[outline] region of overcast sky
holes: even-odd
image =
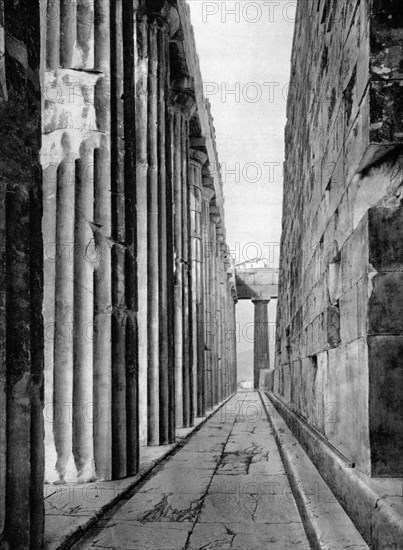
[[[251,260],[257,256],[267,258],[271,267],[277,267],[281,232],[282,166],[284,158],[284,130],[286,119],[286,102],[290,70],[290,60],[296,2],[287,0],[269,1],[221,1],[187,0],[191,7],[191,18],[195,31],[196,43],[206,95],[210,99],[217,137],[218,152],[223,171],[227,241],[237,262]],[[253,353],[253,305],[249,302],[239,302],[237,307],[238,335],[238,380],[250,379],[252,375]],[[271,361],[273,367],[275,303],[271,302],[269,309]]]
[[[221,1],[189,0],[206,97],[210,98],[216,131],[219,157],[223,170],[227,240],[238,263],[259,256],[267,257],[272,267],[277,266],[281,231],[282,165],[284,157],[284,133],[286,105],[290,68],[290,59],[296,2],[287,0],[267,1]]]

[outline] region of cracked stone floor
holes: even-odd
[[[310,548],[268,419],[257,392],[236,394],[215,414],[172,456],[162,463],[138,489],[134,495],[120,502],[116,509],[97,523],[96,527],[84,542],[76,546],[76,550],[224,550],[230,549],[249,550],[297,550]]]

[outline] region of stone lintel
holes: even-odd
[[[203,136],[198,136],[196,137],[190,137],[190,147],[195,148],[201,149],[202,148],[206,148],[207,139]]]

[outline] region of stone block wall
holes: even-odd
[[[403,384],[403,303],[402,299],[403,265],[401,250],[403,202],[402,62],[403,16],[400,2],[393,0],[319,0],[299,3],[295,30],[286,132],[286,154],[276,347],[276,366],[271,388],[286,404],[301,416],[362,472],[375,476],[397,476],[403,473],[403,417],[401,391]]]

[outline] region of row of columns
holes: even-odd
[[[63,115],[73,122],[60,128],[57,117],[50,118],[47,112],[58,107],[45,101],[44,120],[49,121],[44,131],[42,154],[44,197],[43,231],[46,248],[44,268],[45,374],[45,418],[46,480],[59,482],[117,478],[136,474],[138,467],[138,408],[137,309],[135,216],[136,190],[131,181],[135,163],[132,117],[134,109],[134,64],[129,52],[123,51],[123,35],[135,32],[133,8],[118,2],[109,10],[109,3],[102,1],[87,9],[71,4],[69,17],[63,18],[64,3],[48,2],[45,78],[52,88],[63,94],[62,82],[72,82],[76,100],[66,104]],[[75,123],[82,101],[85,117],[78,129]],[[88,28],[86,41],[79,39],[83,21]],[[61,20],[52,12],[61,8]],[[85,126],[92,116],[95,120],[92,126]],[[97,21],[95,29],[93,8]],[[90,102],[90,89],[94,95]]]
[[[184,38],[174,36],[180,26],[177,18],[166,15],[174,8],[168,2],[165,15],[134,10],[130,3],[115,2],[109,11],[104,2],[98,2],[93,16],[74,6],[77,25],[71,26],[71,20],[52,18],[47,22],[45,79],[53,86],[75,80],[93,85],[93,98],[91,104],[83,91],[76,104],[63,103],[63,115],[57,119],[58,102],[45,102],[44,117],[47,121],[43,137],[42,162],[45,173],[43,235],[48,247],[44,264],[45,374],[45,415],[46,481],[51,482],[87,482],[99,479],[118,479],[137,473],[142,445],[167,445],[175,440],[176,428],[193,426],[196,419],[235,391],[235,344],[227,341],[234,332],[233,297],[227,278],[227,255],[222,222],[218,219],[214,185],[221,184],[206,175],[210,159],[199,129],[197,107],[191,78],[185,73],[173,74],[169,50]],[[86,42],[73,33],[84,32],[79,19],[85,15],[88,34]],[[73,128],[58,125],[65,119],[73,120]],[[55,10],[55,2],[50,2],[47,10]],[[62,24],[61,34],[55,26]]]
[[[0,252],[3,257],[0,275],[5,284],[0,293],[0,484],[0,542],[19,550],[43,547],[43,482],[85,482],[124,478],[138,472],[141,445],[172,444],[177,427],[188,426],[235,390],[235,353],[234,324],[234,293],[228,278],[222,222],[215,217],[217,180],[206,176],[210,162],[205,145],[191,147],[194,138],[202,143],[195,96],[185,57],[171,64],[172,49],[183,51],[179,17],[172,2],[152,4],[157,13],[147,13],[147,3],[100,0],[81,3],[59,0],[45,2],[46,18],[38,3],[21,1],[16,9],[7,3],[5,21],[7,34],[30,50],[26,82],[14,47],[6,55],[7,81],[19,75],[11,84],[2,119],[7,139],[16,141],[13,150],[24,151],[15,177],[16,164],[5,174],[6,188],[0,190]],[[42,111],[42,144],[36,141]]]

